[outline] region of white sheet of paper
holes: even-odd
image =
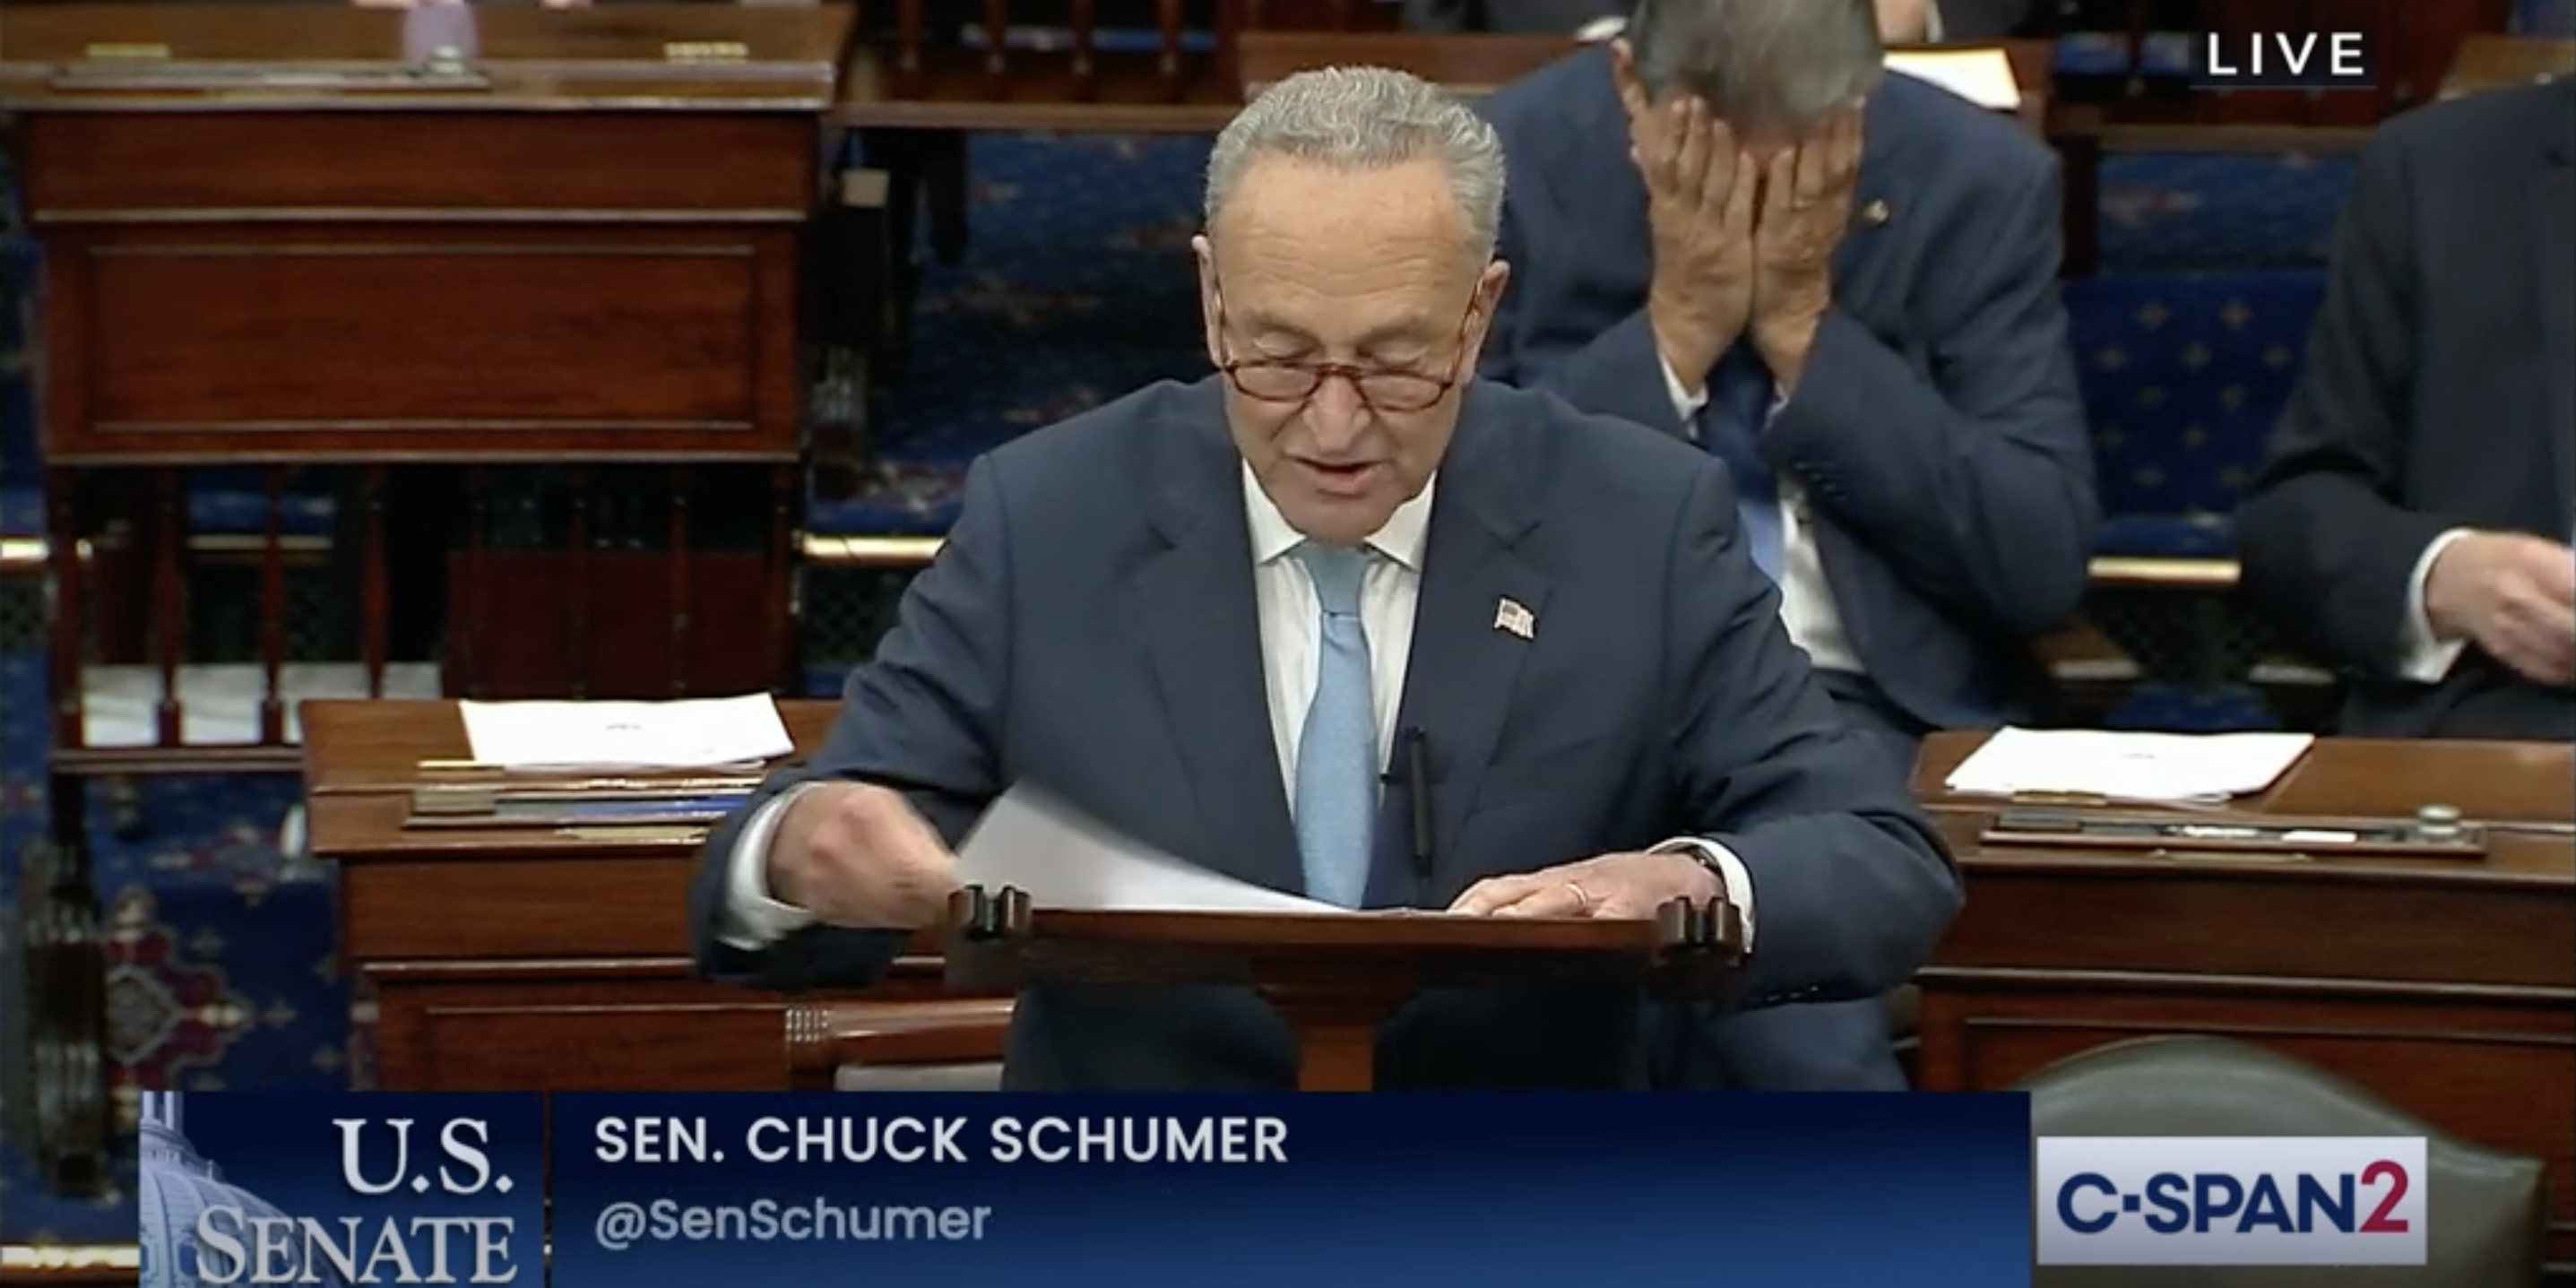
[[[2018,109],[2023,96],[2008,57],[2002,49],[1989,48],[1909,50],[1887,54],[1885,67],[1941,87],[1979,106],[2002,112]]]
[[[650,769],[698,769],[757,764],[790,754],[794,748],[773,698],[765,693],[738,697],[650,702],[588,701],[460,702],[474,761],[515,769],[604,771]]]
[[[2315,743],[2312,735],[2283,733],[2181,734],[2006,728],[1995,733],[1952,772],[1944,785],[1955,794],[2008,796],[2023,793],[2094,795],[2117,801],[2170,804],[2217,804],[2268,788]]]
[[[1339,907],[1257,885],[1201,868],[1117,833],[1039,790],[1017,785],[996,800],[957,852],[959,884],[984,886],[988,891],[1013,886],[1029,895],[1033,907],[1093,911],[1204,911],[1360,915]]]

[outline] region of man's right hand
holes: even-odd
[[[2424,597],[2425,614],[2438,639],[2467,639],[2529,681],[2554,688],[2576,684],[2576,548],[2522,533],[2477,532],[2462,536],[2443,549],[2426,574]]]
[[[766,872],[772,898],[809,911],[822,923],[856,928],[912,930],[943,917],[948,897],[956,889],[955,858],[941,838],[899,793],[873,785],[836,782],[812,785],[794,795],[770,840]]]
[[[1613,42],[1614,75],[1629,122],[1632,155],[1647,188],[1654,263],[1647,314],[1661,358],[1687,391],[1698,392],[1711,368],[1744,331],[1752,308],[1753,241],[1761,168],[1744,156],[1731,130],[1695,97],[1683,96],[1660,105],[1652,104],[1625,42]]]

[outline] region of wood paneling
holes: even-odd
[[[53,418],[55,462],[125,456],[402,454],[454,458],[567,454],[788,456],[795,450],[794,405],[767,390],[794,377],[792,234],[389,228],[294,231],[264,227],[228,231],[122,228],[54,252],[53,336],[70,350],[61,373],[73,383]]]
[[[558,220],[593,214],[625,219],[733,214],[795,221],[812,205],[816,180],[809,118],[781,114],[564,111],[549,113],[342,111],[272,112],[63,112],[36,115],[27,125],[26,201],[40,222],[99,218],[203,220],[321,210],[347,217],[385,212],[508,213]]]

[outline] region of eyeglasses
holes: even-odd
[[[1221,295],[1218,310],[1220,352],[1226,356],[1219,368],[1240,393],[1255,400],[1284,405],[1304,406],[1329,379],[1347,379],[1367,407],[1382,413],[1404,413],[1424,410],[1436,404],[1459,382],[1465,355],[1465,342],[1474,307],[1472,299],[1461,323],[1446,375],[1436,376],[1421,372],[1341,364],[1275,360],[1240,360],[1232,357],[1224,337],[1225,322]]]

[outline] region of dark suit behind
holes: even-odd
[[[1857,218],[1832,268],[1835,305],[1818,333],[1803,381],[1763,438],[1773,471],[1801,481],[1814,507],[1815,540],[1851,643],[1870,676],[1898,707],[1932,728],[1991,727],[2024,714],[2042,681],[2028,639],[2071,613],[2082,593],[2098,513],[2090,449],[2055,277],[2060,210],[2054,158],[2009,121],[1923,82],[1892,74],[1868,107],[1855,211],[1883,202],[1884,224]],[[1653,265],[1644,186],[1627,154],[1625,124],[1605,53],[1587,49],[1505,88],[1488,102],[1511,166],[1501,253],[1515,268],[1483,367],[1496,380],[1557,391],[1580,407],[1684,436],[1643,310]]]
[[[1428,733],[1440,859],[1428,883],[1416,885],[1402,792],[1390,788],[1379,827],[1371,904],[1443,906],[1476,879],[1707,832],[1740,853],[1755,882],[1758,942],[1743,985],[1748,1003],[1873,995],[1910,975],[1949,923],[1959,892],[1938,842],[1876,750],[1843,728],[1778,624],[1776,599],[1741,547],[1723,474],[1698,455],[1637,428],[1582,417],[1554,399],[1480,384],[1472,386],[1432,506],[1402,723]],[[960,520],[934,565],[917,579],[877,657],[850,677],[841,719],[805,774],[899,783],[952,842],[1005,785],[1031,782],[1142,841],[1278,890],[1303,884],[1268,710],[1240,469],[1213,381],[1156,386],[994,452],[972,468]],[[1008,1046],[1006,1082],[1013,1087],[1286,1087],[1294,1074],[1289,1033],[1263,1002],[1233,989],[1046,989],[1022,997]],[[1639,998],[1631,992],[1548,988],[1426,997],[1389,1022],[1378,1062],[1383,1086],[1626,1086],[1642,1081]],[[739,818],[713,836],[692,911],[703,965],[785,989],[860,983],[896,951],[894,936],[813,927],[754,955],[717,943],[714,917]],[[1532,639],[1494,629],[1503,597],[1535,610]]]
[[[2576,526],[2576,169],[2576,82],[2479,94],[2417,110],[2384,125],[2367,150],[2334,247],[2332,274],[2295,391],[2238,523],[2245,590],[2255,608],[2294,645],[2348,669],[2351,681],[2340,732],[2350,736],[2576,737],[2576,698],[2530,685],[2472,646],[2441,685],[2416,685],[2396,677],[2413,566],[2439,532],[2457,526],[2520,531],[2565,543]]]

